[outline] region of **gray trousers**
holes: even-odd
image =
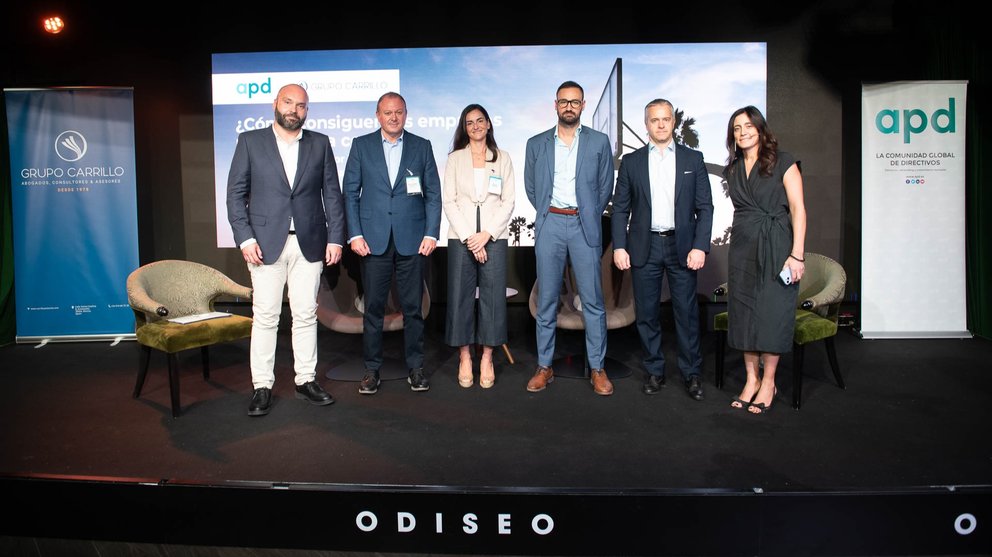
[[[506,295],[507,240],[489,241],[485,247],[488,257],[486,264],[479,264],[465,245],[455,240],[448,243],[448,285],[445,342],[451,346],[478,344],[489,346],[499,346],[507,342]],[[476,311],[476,290],[478,286],[478,311]]]

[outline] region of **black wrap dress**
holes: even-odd
[[[749,177],[742,157],[733,164],[732,172],[728,174],[728,185],[731,200],[735,208],[729,250],[728,279],[728,345],[740,351],[782,353],[791,351],[799,284],[784,285],[778,277],[792,249],[793,235],[789,205],[783,181],[784,175],[796,161],[790,154],[780,151],[771,176],[763,176],[760,172],[760,162],[754,164]]]

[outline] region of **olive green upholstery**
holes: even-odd
[[[800,282],[799,303],[796,313],[793,346],[793,407],[798,410],[801,405],[802,376],[805,345],[820,340],[824,340],[833,375],[840,388],[846,388],[839,370],[834,341],[838,328],[839,307],[843,299],[846,283],[846,274],[842,266],[831,258],[819,254],[806,252],[804,256],[805,261],[805,274]],[[724,354],[728,324],[728,312],[721,312],[714,317],[714,329],[718,335],[716,350],[716,386],[722,389],[724,362]],[[718,296],[727,295],[727,284],[718,287],[713,293]]]
[[[238,284],[213,268],[194,262],[175,260],[163,260],[140,267],[129,275],[126,285],[129,303],[135,314],[135,335],[143,350],[133,397],[139,397],[147,372],[152,349],[167,353],[172,414],[176,418],[180,412],[178,363],[177,352],[200,347],[204,378],[209,379],[208,346],[215,344],[250,337],[252,322],[251,318],[235,315],[184,324],[172,323],[170,319],[214,311],[214,300],[222,295],[244,298],[251,298],[251,289]]]

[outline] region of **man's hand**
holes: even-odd
[[[624,249],[615,249],[613,253],[614,265],[620,270],[626,270],[630,268],[630,258],[628,252]]]
[[[243,254],[245,261],[250,264],[257,265],[263,264],[262,253],[259,244],[256,242],[246,246],[241,250]]]
[[[436,247],[437,242],[433,239],[425,237],[422,241],[418,253],[424,256],[428,256],[433,252]]]
[[[342,254],[342,247],[337,245],[331,244],[327,244],[325,251],[325,265],[329,266],[336,264],[341,260]]]
[[[368,245],[364,239],[365,238],[356,238],[350,242],[350,247],[353,252],[362,257],[367,256],[370,252]]]
[[[705,264],[706,253],[698,249],[693,249],[688,253],[687,260],[687,267],[691,270],[700,270]]]

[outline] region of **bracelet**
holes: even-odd
[[[790,254],[789,257],[797,261],[805,263],[805,259],[803,259],[793,256],[795,255]]]

